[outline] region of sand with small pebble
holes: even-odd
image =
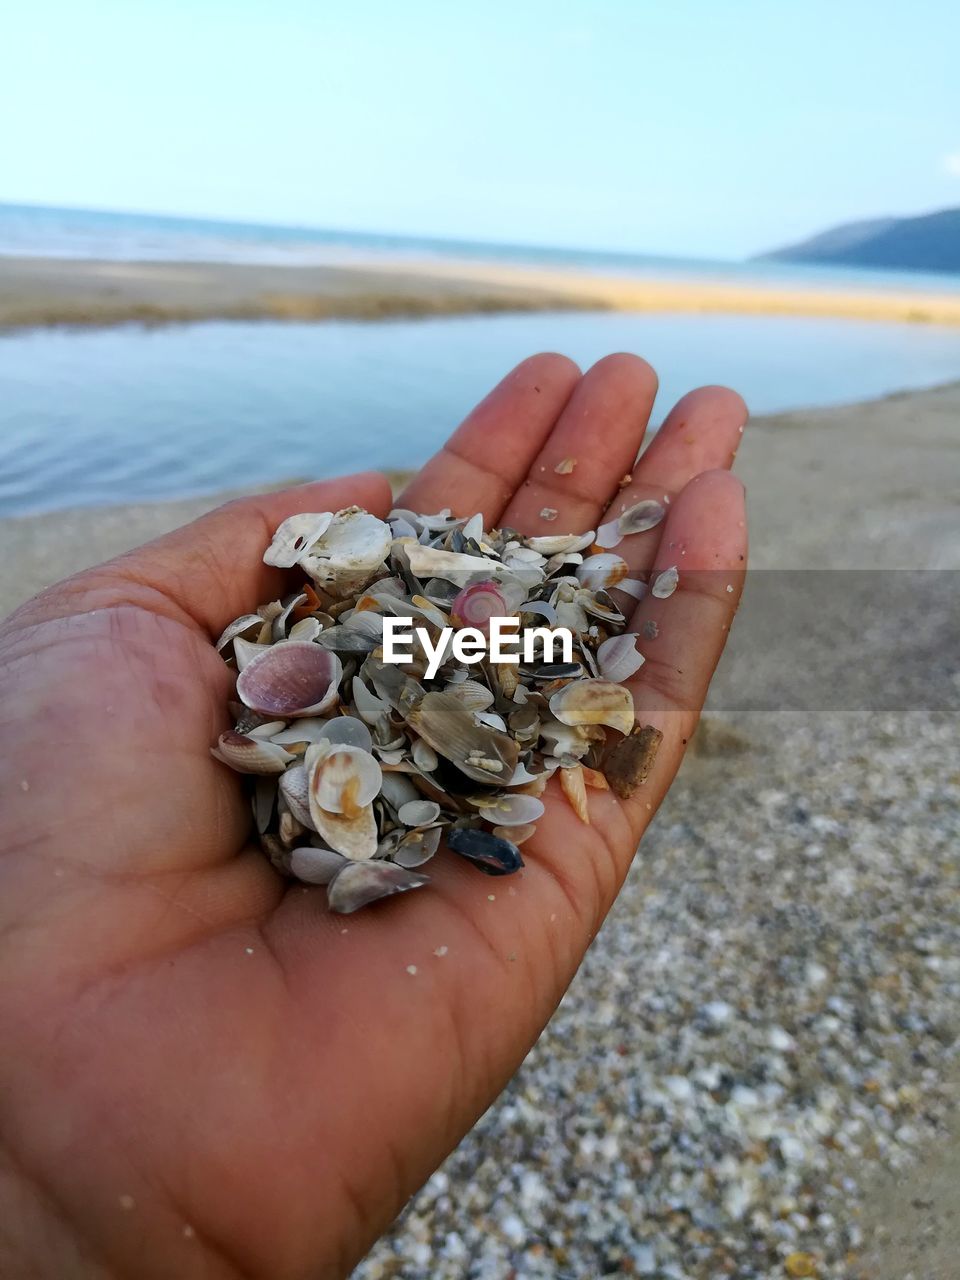
[[[688,1278],[811,1276],[864,1280],[954,1280],[960,1255],[955,1043],[960,1025],[960,654],[956,583],[960,559],[960,385],[843,408],[782,415],[752,425],[738,467],[747,484],[755,573],[693,750],[643,845],[623,893],[553,1021],[509,1087],[356,1271],[354,1280],[503,1280],[504,1276],[580,1280],[607,1275]],[[0,521],[0,610],[65,574],[183,521],[211,504],[190,502]]]

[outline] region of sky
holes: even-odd
[[[32,0],[3,6],[0,16],[0,200],[533,244],[561,245],[696,257],[741,257],[848,220],[960,205],[960,4],[955,0],[808,0],[791,4],[766,0],[484,0],[473,4],[434,0],[328,3],[315,0]]]

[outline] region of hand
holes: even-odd
[[[489,879],[448,853],[431,865],[432,885],[344,918],[326,912],[325,891],[285,883],[249,842],[248,809],[237,778],[210,757],[209,747],[227,723],[231,677],[211,642],[228,620],[290,587],[259,560],[276,525],[290,513],[360,504],[383,516],[392,504],[386,480],[372,473],[235,502],[158,541],[50,589],[18,611],[0,628],[0,875],[0,1270],[4,1276],[265,1277],[343,1276],[501,1090],[551,1015],[609,908],[640,840],[680,763],[737,605],[746,549],[742,487],[728,473],[746,414],[740,397],[719,388],[685,396],[633,470],[655,392],[655,374],[635,356],[610,356],[583,375],[562,356],[541,355],[523,362],[481,403],[402,495],[399,503],[426,512],[444,507],[535,533],[596,527],[611,502],[671,497],[664,524],[621,545],[636,575],[679,564],[681,587],[670,600],[641,602],[631,630],[657,613],[662,629],[632,685],[639,719],[663,729],[664,741],[649,779],[629,802],[591,790],[591,826],[580,824],[554,782],[536,835],[524,847],[525,871],[508,879]],[[577,458],[572,474],[554,471],[564,457]]]

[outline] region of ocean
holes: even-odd
[[[960,378],[960,330],[932,326],[777,317],[568,313],[438,318],[370,323],[207,323],[150,330],[129,327],[92,331],[37,330],[0,335],[0,511],[2,515],[168,497],[374,467],[407,468],[423,462],[476,400],[518,360],[536,350],[561,350],[585,366],[611,350],[636,350],[656,365],[661,379],[655,422],[678,396],[695,385],[721,381],[739,389],[755,414],[846,402]],[[581,267],[613,273],[746,279],[785,279],[960,292],[958,278],[823,271],[761,263],[710,263],[313,230],[0,205],[0,255],[303,263],[444,256]]]

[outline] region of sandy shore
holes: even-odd
[[[909,288],[881,291],[681,279],[632,279],[567,270],[469,262],[376,263],[347,266],[268,266],[237,264],[84,261],[0,257],[0,330],[48,326],[101,326],[126,323],[155,325],[217,319],[314,321],[335,318],[376,320],[391,317],[569,309],[781,315],[960,324],[960,295],[925,293]]]
[[[808,665],[816,675],[831,646],[842,656],[838,697],[812,695],[798,712],[743,708],[742,655],[758,637],[750,613],[762,583],[785,575],[755,574],[693,751],[648,837],[624,893],[555,1019],[513,1083],[360,1268],[356,1280],[462,1275],[537,1277],[658,1274],[748,1280],[787,1275],[873,1280],[955,1276],[958,1212],[956,1123],[953,1119],[960,899],[956,891],[956,832],[960,827],[960,751],[956,739],[956,596],[950,575],[926,575],[943,607],[925,632],[909,574],[824,575],[843,587],[829,626],[853,625],[816,639]],[[755,569],[959,569],[960,384],[847,407],[756,420],[745,437],[738,468],[747,485]],[[210,499],[0,520],[0,613],[58,578],[190,519],[220,499]],[[842,701],[844,665],[876,672],[877,705],[854,710]],[[758,652],[748,690],[774,695],[794,677]],[[894,580],[907,592],[868,626],[858,626],[859,593],[884,605]],[[816,588],[795,629],[808,632],[824,610]]]

